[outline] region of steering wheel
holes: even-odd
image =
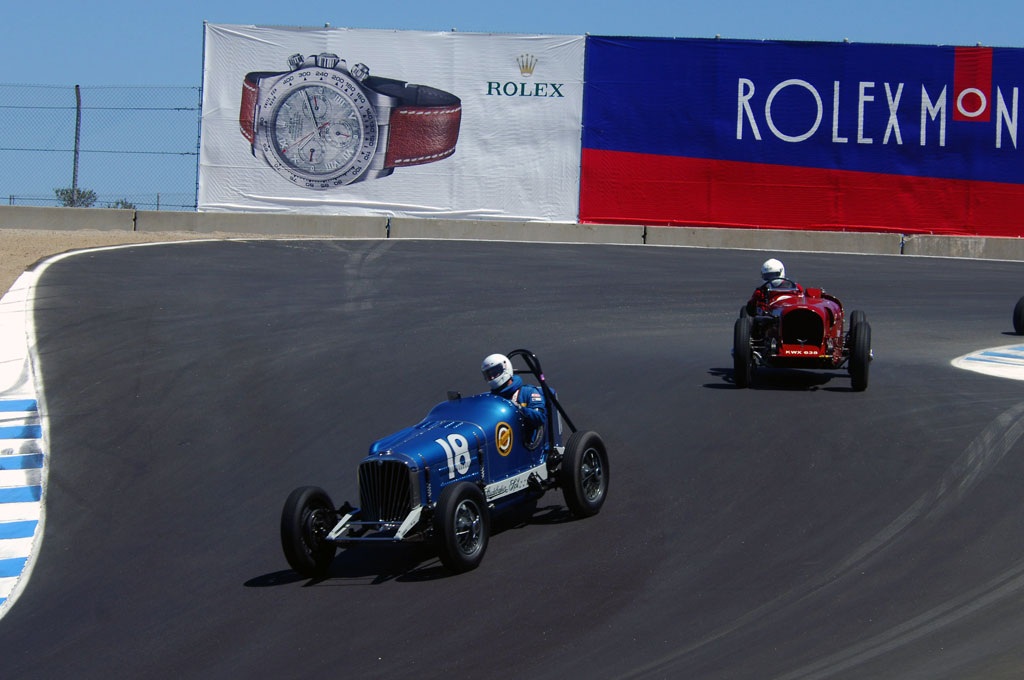
[[[784,290],[791,289],[796,290],[800,288],[796,281],[785,277],[779,277],[765,283],[764,286],[771,290]],[[782,282],[784,286],[774,285],[778,282]]]

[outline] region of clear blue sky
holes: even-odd
[[[696,2],[681,0],[381,0],[374,2],[295,3],[263,0],[135,1],[83,2],[79,0],[11,0],[5,4],[0,23],[0,56],[6,67],[0,82],[57,85],[201,85],[203,22],[237,24],[370,28],[497,33],[578,34],[680,37],[712,37],[795,40],[915,43],[1024,47],[1024,0],[703,0]]]

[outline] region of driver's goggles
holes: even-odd
[[[502,374],[504,367],[499,364],[484,371],[484,376],[487,380],[491,380],[496,378]]]

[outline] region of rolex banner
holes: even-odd
[[[206,24],[205,33],[202,117],[198,203],[200,211],[253,211],[576,222],[578,212],[584,36],[498,35],[324,28],[315,29]]]
[[[1008,48],[692,39],[511,35],[322,28],[288,28],[206,24],[198,206],[201,211],[252,211],[593,223],[886,231],[1018,237],[1024,208],[1024,139],[1019,139],[1020,86],[1024,83],[1024,50]]]
[[[587,41],[581,165],[580,222],[859,230],[1019,236],[1024,212],[1024,160],[1019,89],[1024,83],[1024,50],[1007,48],[591,37]]]

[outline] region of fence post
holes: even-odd
[[[77,83],[75,86],[76,108],[76,120],[74,146],[72,190],[72,207],[78,207],[78,170],[80,146],[81,110],[81,102],[80,87]]]

